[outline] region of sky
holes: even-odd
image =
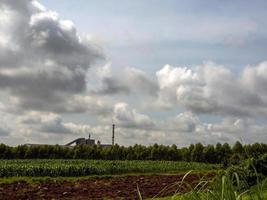
[[[0,0],[0,143],[15,145],[30,143],[55,144],[65,144],[78,137],[87,137],[90,133],[91,137],[104,143],[111,143],[111,135],[112,123],[116,124],[115,143],[126,146],[137,144],[150,145],[155,143],[167,145],[175,144],[179,146],[186,146],[192,143],[214,144],[227,142],[231,144],[238,140],[244,143],[267,142],[267,128],[266,124],[267,112],[267,24],[267,2],[263,0],[241,0],[231,1],[207,0],[203,1],[195,0],[153,0],[149,1],[141,0],[132,1],[128,0],[91,1],[83,0],[70,1],[62,0]]]

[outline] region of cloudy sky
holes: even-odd
[[[207,0],[203,1],[195,0],[153,0],[149,1],[141,0],[112,0],[108,1],[88,0],[67,1],[63,0],[0,0],[0,143],[11,145],[29,143],[64,144],[78,137],[87,137],[90,132],[92,137],[105,143],[111,143],[111,126],[113,122],[117,125],[115,140],[117,144],[129,146],[137,143],[147,145],[156,143],[168,145],[173,144],[183,146],[198,142],[206,144],[221,142],[234,143],[237,139],[244,143],[267,142],[267,20],[267,2],[263,0],[241,0],[231,1]]]

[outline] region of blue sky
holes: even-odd
[[[267,1],[263,0],[182,0],[178,1],[174,0],[108,0],[104,1],[94,0],[78,0],[74,1],[60,0],[5,0],[0,3],[0,140],[11,145],[27,143],[55,143],[64,144],[77,137],[85,137],[90,133],[96,139],[106,143],[110,143],[111,124],[116,123],[116,142],[122,145],[131,145],[138,143],[147,145],[155,143],[166,144],[175,144],[183,146],[198,142],[207,143],[227,142],[232,143],[238,140],[248,143],[263,141],[267,142],[267,127],[265,123],[267,116],[267,12]]]
[[[80,0],[76,1],[50,0],[42,0],[43,4],[59,12],[62,17],[73,20],[80,31],[90,34],[104,44],[100,46],[105,50],[105,52],[109,60],[113,63],[114,67],[134,66],[149,71],[153,71],[160,68],[167,63],[174,65],[186,65],[199,64],[206,60],[211,60],[230,67],[236,70],[250,64],[256,64],[265,59],[266,45],[266,17],[267,1],[228,1],[209,0],[201,1],[197,0],[183,1],[168,0],[166,1],[155,0],[151,1],[131,1],[127,0],[123,1],[92,1]]]

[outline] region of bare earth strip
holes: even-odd
[[[178,186],[170,187],[182,180],[184,175],[181,174],[177,175],[152,175],[126,176],[107,178],[109,177],[83,179],[75,181],[66,181],[68,180],[60,181],[56,180],[43,183],[31,184],[22,181],[13,183],[0,183],[0,200],[14,200],[19,199],[23,200],[30,199],[28,200],[47,199],[61,199],[65,200],[70,199],[86,200],[91,199],[137,199],[137,184],[144,198],[150,198],[158,194],[164,187],[169,187],[167,190],[161,193],[161,197],[173,195],[177,189]],[[204,176],[199,174],[189,174],[186,178],[186,182],[195,185]],[[206,180],[214,177],[216,173],[205,174]],[[185,190],[181,192],[186,192]]]

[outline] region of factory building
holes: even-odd
[[[112,128],[112,144],[101,144],[100,140],[99,142],[98,140],[96,143],[94,139],[91,139],[91,137],[90,133],[88,139],[84,138],[78,138],[70,142],[65,145],[61,145],[59,146],[72,147],[74,145],[97,145],[103,147],[109,147],[113,145],[114,145],[115,126],[113,123]],[[26,144],[26,145],[31,147],[43,145],[49,145],[47,144]]]
[[[91,136],[90,133],[88,139],[84,138],[80,138],[76,139],[65,145],[66,146],[70,146],[74,144],[77,145],[97,145],[103,147],[109,147],[113,145],[109,144],[101,144],[100,140],[99,142],[98,140],[96,143],[94,139],[91,139]]]

